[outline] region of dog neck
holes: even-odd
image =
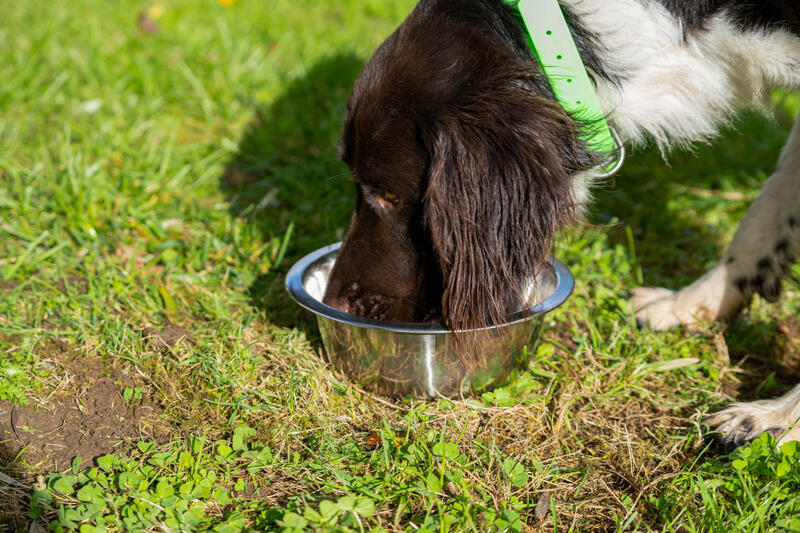
[[[564,6],[594,38],[588,42],[596,42],[594,52],[602,64],[603,72],[594,72],[600,103],[610,122],[626,142],[639,146],[651,138],[664,151],[674,146],[685,147],[696,141],[707,141],[715,136],[721,126],[727,124],[733,110],[740,105],[765,106],[774,87],[800,87],[800,38],[787,29],[748,28],[723,9],[709,15],[700,27],[689,28],[685,21],[656,1],[636,0],[561,0]]]

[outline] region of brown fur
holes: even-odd
[[[348,105],[342,147],[343,158],[352,171],[357,190],[356,208],[325,294],[325,303],[357,314],[394,321],[442,320],[450,329],[472,329],[502,321],[521,283],[546,258],[556,231],[575,218],[571,189],[572,176],[593,162],[578,139],[576,123],[554,102],[548,85],[527,48],[514,15],[498,1],[469,2],[469,9],[458,9],[454,0],[422,1],[398,30],[380,47],[357,80]]]

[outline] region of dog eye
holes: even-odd
[[[399,198],[396,194],[384,191],[381,195],[381,198],[386,201],[392,204],[393,205],[397,205],[399,202]]]
[[[375,195],[376,202],[383,208],[390,209],[396,207],[400,202],[400,198],[395,194],[387,191],[383,191]]]
[[[371,204],[376,205],[381,208],[386,210],[390,210],[398,206],[401,202],[400,197],[396,194],[364,184],[359,184],[359,187],[365,195]]]

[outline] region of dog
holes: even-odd
[[[517,10],[501,0],[422,0],[392,35],[375,51],[355,83],[346,108],[341,151],[356,186],[356,205],[323,299],[327,304],[350,313],[394,321],[440,321],[455,331],[499,323],[521,280],[528,279],[547,256],[557,232],[581,220],[599,160],[581,140],[579,119],[564,112],[530,49]],[[792,0],[561,0],[560,4],[607,120],[626,144],[637,146],[652,140],[663,150],[712,139],[738,106],[765,107],[773,87],[800,88],[800,4]],[[775,170],[747,212],[725,254],[714,268],[684,289],[636,288],[630,301],[639,323],[658,330],[732,317],[757,293],[772,302],[779,298],[782,279],[800,250],[800,126],[795,125]],[[741,444],[768,430],[783,441],[800,438],[800,385],[780,399],[735,404],[707,419],[728,443]]]

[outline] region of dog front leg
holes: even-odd
[[[800,251],[800,120],[796,120],[794,127],[773,174],[767,181],[760,195],[749,208],[723,258],[714,268],[690,285],[678,291],[647,287],[634,289],[631,301],[639,323],[661,331],[682,325],[692,325],[700,321],[728,319],[749,302],[753,294],[758,293],[769,301],[776,301],[780,296],[781,280]]]
[[[708,417],[704,421],[720,434],[721,440],[727,444],[737,446],[744,444],[758,437],[761,433],[768,432],[777,440],[779,445],[790,440],[800,440],[800,384],[784,395],[775,399],[735,403]]]

